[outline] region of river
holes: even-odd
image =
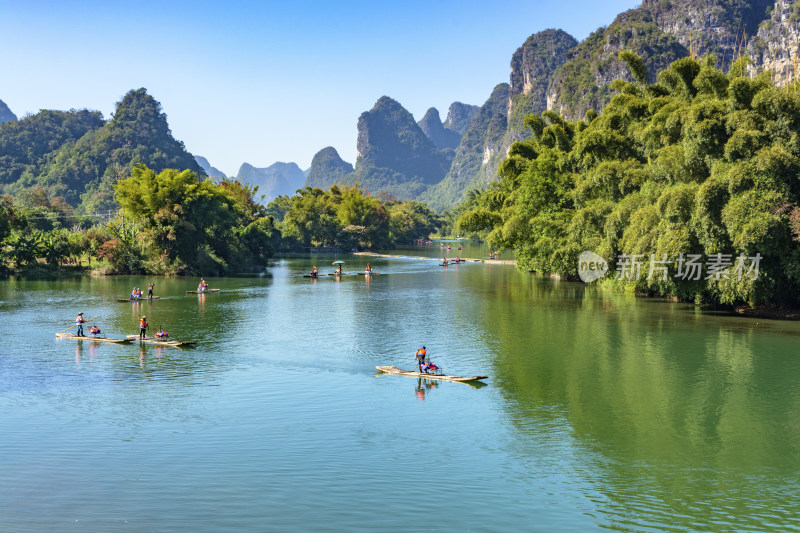
[[[489,261],[439,268],[439,250],[429,247],[396,251],[401,257],[340,256],[351,276],[303,278],[313,263],[331,273],[333,256],[278,260],[265,276],[208,279],[221,293],[192,295],[198,279],[121,277],[0,281],[0,487],[0,531],[446,531],[800,531],[800,391],[799,324],[741,317],[544,278]],[[197,340],[196,348],[104,344],[53,338],[56,331],[68,327],[80,310],[110,336],[136,333],[140,315],[178,340]],[[376,364],[412,368],[414,351],[424,343],[433,361],[450,374],[490,376],[482,386],[377,374]],[[161,300],[131,304],[114,300],[152,281]],[[355,274],[369,262],[380,275],[367,278]],[[486,251],[469,247],[462,256],[484,256]]]

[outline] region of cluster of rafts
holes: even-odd
[[[152,336],[128,335],[124,338],[114,338],[108,337],[98,330],[95,334],[90,329],[90,334],[81,336],[69,333],[59,332],[55,334],[57,338],[83,341],[98,342],[117,344],[129,344],[135,342],[177,347],[195,345],[197,341],[180,341],[172,339],[167,336]],[[145,301],[151,301],[161,299],[159,296],[143,296],[141,297],[117,298],[116,301],[123,302],[139,303]],[[205,288],[192,291],[186,291],[187,294],[200,294],[220,292],[220,289],[213,289]],[[94,317],[83,322],[87,323],[98,317]]]

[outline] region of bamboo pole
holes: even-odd
[[[56,333],[56,335],[65,331],[73,327],[77,327],[74,325],[70,325],[70,326]],[[88,322],[95,319],[100,317],[100,315],[98,315],[89,319],[84,320],[84,322]]]

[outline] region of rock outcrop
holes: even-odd
[[[514,53],[511,60],[510,89],[510,97],[521,95],[530,96],[532,107],[540,112],[546,109],[546,97],[548,81],[557,68],[564,64],[568,58],[568,52],[578,44],[572,36],[561,30],[549,29],[530,36]]]
[[[304,183],[304,187],[320,188],[324,190],[337,183],[343,181],[344,178],[353,172],[354,168],[352,164],[342,160],[335,148],[331,147],[326,147],[315,154],[313,158]]]
[[[726,72],[734,60],[737,52],[747,42],[752,40],[760,24],[767,16],[768,9],[773,5],[773,0],[683,0],[643,0],[639,10],[649,13],[657,26],[661,31],[674,37],[685,48],[699,57],[715,55],[718,67]]]
[[[748,73],[752,76],[765,71],[771,71],[774,83],[784,86],[788,83],[795,83],[800,73],[800,3],[788,0],[776,0],[769,19],[762,22],[759,27],[756,37],[749,43],[747,52],[752,61],[748,68]]]

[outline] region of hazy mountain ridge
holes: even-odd
[[[424,193],[421,198],[435,209],[443,209],[450,206],[471,188],[483,186],[494,178],[487,170],[487,165],[497,153],[497,149],[508,129],[507,117],[508,113],[509,85],[503,83],[496,86],[490,97],[480,108],[467,129],[455,154],[450,170],[444,179]]]
[[[295,194],[296,190],[302,188],[306,178],[305,174],[296,163],[277,162],[265,168],[257,168],[245,162],[241,165],[237,174],[236,179],[243,183],[259,186],[255,198],[263,197],[263,204],[269,203],[278,196],[285,195],[291,196]]]
[[[222,171],[210,165],[209,161],[205,157],[194,155],[193,157],[198,164],[205,172],[209,177],[220,179],[226,179],[227,177]]]
[[[12,112],[4,101],[0,100],[0,123],[2,123],[10,121],[14,121],[18,120],[17,116]]]

